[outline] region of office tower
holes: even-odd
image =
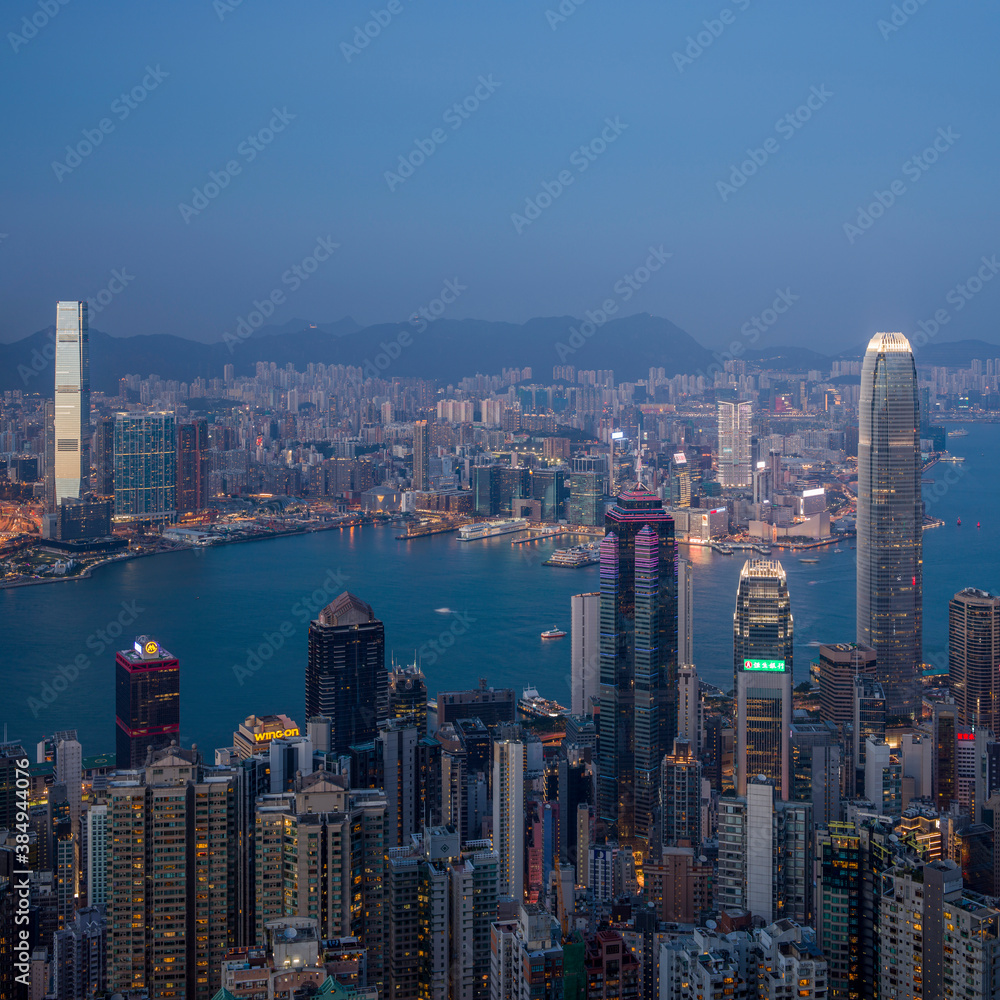
[[[828,977],[831,1000],[847,1000],[861,996],[861,950],[858,943],[861,935],[864,852],[859,834],[853,823],[831,822],[828,826],[817,829],[816,840],[817,867],[816,918],[817,944],[828,962]]]
[[[807,801],[812,803],[814,824],[821,826],[840,817],[841,791],[841,751],[836,727],[830,722],[797,721],[791,725],[790,742],[792,780],[792,792],[789,797],[797,801]]]
[[[169,412],[117,413],[115,427],[114,512],[116,517],[144,520],[169,521],[176,517],[176,455],[174,414]]]
[[[352,745],[371,741],[388,716],[388,677],[384,661],[384,625],[375,617],[371,606],[345,591],[310,623],[305,705],[307,718],[322,715],[331,718],[331,751],[338,755],[347,753]]]
[[[150,997],[183,996],[190,1000],[209,1000],[219,988],[221,961],[232,944],[235,919],[235,773],[230,769],[204,767],[197,751],[173,746],[152,753],[145,768],[114,773],[108,783],[108,822],[110,829],[108,876],[108,989],[114,991],[148,990]]]
[[[489,516],[498,514],[500,510],[499,487],[499,477],[495,468],[491,466],[475,466],[472,470],[472,488],[474,500],[474,513],[478,516]]]
[[[522,740],[503,738],[493,742],[493,772],[492,783],[493,805],[493,845],[498,855],[499,894],[509,896],[519,903],[523,900],[524,886],[525,810],[524,779],[526,766],[525,745]]]
[[[558,836],[558,861],[576,867],[578,861],[577,844],[577,824],[578,812],[581,806],[588,808],[592,798],[592,774],[586,762],[574,748],[568,748],[572,758],[561,754],[558,760],[558,778],[557,801],[559,813]],[[564,740],[564,755],[567,748]]]
[[[736,740],[735,763],[737,792],[746,795],[748,780],[758,774],[773,778],[779,796],[786,800],[791,794],[789,731],[792,716],[793,654],[793,621],[785,571],[779,562],[767,559],[750,559],[741,571],[734,617],[734,660],[736,699]]]
[[[748,782],[746,796],[723,795],[719,802],[718,824],[718,906],[722,909],[746,909],[767,922],[788,917],[804,925],[812,922],[813,880],[812,803],[780,801],[770,779],[755,778]]]
[[[233,749],[240,760],[245,760],[255,755],[268,754],[272,740],[300,736],[300,727],[289,716],[282,714],[272,714],[261,717],[250,715],[241,723],[233,734]]]
[[[50,785],[47,792],[48,820],[48,831],[52,852],[52,869],[56,899],[57,926],[62,929],[73,920],[79,883],[78,850],[79,846],[72,821],[67,785],[57,782]]]
[[[17,785],[18,771],[26,769],[30,761],[21,743],[17,742],[0,743],[0,829],[14,829],[20,810],[17,794]]]
[[[949,683],[952,697],[957,704],[961,724],[974,729],[985,728],[1000,737],[1000,628],[1000,597],[978,589],[966,588],[956,594],[949,603]]]
[[[511,723],[515,722],[516,700],[514,689],[496,689],[489,687],[486,678],[481,678],[477,689],[462,691],[439,692],[437,698],[437,726],[440,727],[448,723],[454,723],[461,719],[478,718],[489,728],[502,723]]]
[[[107,416],[99,419],[96,426],[94,437],[94,464],[95,468],[94,493],[101,497],[113,499],[114,493],[114,443],[115,417]]]
[[[703,739],[704,715],[697,670],[693,662],[679,665],[678,672],[678,716],[677,735],[688,741],[691,745],[693,753],[697,756],[701,754]]]
[[[689,559],[679,558],[677,562],[678,622],[678,664],[694,664],[693,643],[694,622],[693,613],[693,565]]]
[[[603,512],[603,498],[606,486],[606,476],[600,472],[574,472],[569,476],[570,499],[568,521],[574,525],[596,526],[601,523]]]
[[[58,508],[63,498],[79,498],[89,490],[90,468],[90,383],[87,302],[62,301],[57,303],[54,414],[54,509]]]
[[[702,840],[701,807],[702,763],[694,754],[692,746],[688,740],[679,738],[674,741],[673,753],[664,757],[661,770],[661,785],[660,808],[662,820],[662,844],[666,846],[688,846],[700,849]]]
[[[671,505],[678,508],[690,508],[692,499],[692,488],[691,471],[684,451],[674,454],[670,468],[670,497]]]
[[[889,715],[913,714],[918,704],[918,678],[922,662],[922,551],[923,507],[920,481],[919,410],[916,373],[910,345],[901,333],[880,333],[870,340],[863,364],[859,416],[858,492],[857,501],[857,641],[875,649],[878,679],[883,683]]]
[[[75,835],[79,828],[82,799],[82,746],[76,738],[76,732],[72,731],[64,734],[56,734],[60,737],[56,744],[54,775],[56,783],[65,784],[70,811],[70,818]]]
[[[377,789],[350,789],[346,778],[323,771],[304,777],[293,792],[261,796],[256,803],[254,849],[256,865],[255,940],[262,941],[266,924],[281,917],[307,917],[317,920],[322,938],[356,937],[368,951],[369,985],[381,986],[384,973],[385,899],[385,827],[387,807],[384,795]]]
[[[593,702],[599,698],[600,657],[600,592],[590,592],[571,596],[571,682],[572,688],[571,703],[572,713],[576,715],[593,715]]]
[[[933,715],[932,786],[936,806],[939,812],[948,812],[953,802],[959,800],[958,775],[958,706],[953,702],[942,702],[934,704]]]
[[[116,655],[116,764],[120,771],[144,767],[149,748],[159,750],[169,746],[179,736],[180,702],[179,660],[149,636],[138,636],[132,649],[120,650]]]
[[[192,512],[207,509],[209,500],[209,445],[208,424],[206,420],[200,419],[191,422],[178,425],[176,429],[177,448],[176,461],[176,509],[180,512]]]
[[[107,921],[101,908],[92,905],[78,911],[73,922],[55,933],[52,944],[52,995],[55,1000],[83,1000],[107,989]]]
[[[852,705],[852,752],[853,766],[858,770],[863,769],[865,762],[865,741],[870,737],[879,741],[884,740],[886,732],[886,700],[882,685],[871,676],[860,676],[854,679]]]
[[[718,462],[719,482],[724,489],[749,487],[752,483],[751,470],[751,439],[753,407],[751,402],[731,402],[719,401],[718,405]]]
[[[424,420],[414,421],[413,456],[413,489],[424,492],[430,488],[430,474],[429,470],[430,450],[430,430],[428,421]]]
[[[876,677],[876,659],[874,649],[853,643],[821,644],[819,651],[820,718],[835,723],[843,733],[853,719],[853,695],[855,678],[859,676]]]
[[[314,771],[313,745],[307,736],[297,736],[272,738],[268,746],[269,792],[274,794],[293,790],[298,775],[307,776]]]
[[[623,492],[606,514],[606,535],[601,544],[600,743],[598,814],[607,838],[625,845],[647,842],[659,791],[659,767],[677,732],[677,586],[674,523],[657,497],[641,487]]]
[[[420,736],[427,734],[427,689],[424,675],[415,663],[404,667],[395,667],[388,677],[389,718],[405,724],[415,726]]]
[[[382,787],[385,793],[387,804],[386,827],[386,842],[389,847],[403,846],[408,843],[411,835],[420,829],[417,754],[417,744],[421,734],[416,727],[391,721],[379,731],[376,741],[381,744],[383,779]]]
[[[772,496],[771,471],[763,461],[758,461],[752,475],[753,501],[755,505],[769,504]]]
[[[564,503],[569,494],[569,485],[566,481],[566,474],[563,470],[555,469],[532,470],[530,479],[531,489],[531,498],[539,500],[541,507],[541,520],[546,521],[556,521],[564,517]]]
[[[82,854],[86,860],[81,879],[86,888],[86,898],[88,906],[107,906],[107,867],[109,840],[107,805],[94,803],[90,805],[84,814],[82,837]]]
[[[900,817],[902,810],[902,764],[885,741],[877,741],[869,736],[865,742],[864,787],[864,796],[872,805],[878,814],[894,817]]]

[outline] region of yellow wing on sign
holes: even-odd
[[[148,641],[145,646],[145,652],[150,655],[155,655],[158,651],[158,644],[154,641]]]

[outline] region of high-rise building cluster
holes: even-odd
[[[948,670],[924,684],[921,455],[938,431],[921,412],[921,387],[908,341],[900,334],[877,334],[856,372],[765,372],[737,359],[711,378],[651,371],[643,384],[560,365],[548,387],[520,368],[464,379],[441,400],[424,379],[376,379],[344,366],[310,365],[305,373],[270,365],[184,386],[127,377],[113,409],[89,389],[86,303],[59,303],[55,392],[39,419],[49,536],[56,541],[178,529],[174,522],[250,493],[279,509],[276,495],[321,498],[331,506],[420,516],[418,522],[504,533],[514,520],[588,528],[595,539],[566,556],[597,568],[570,606],[570,710],[489,683],[431,694],[421,665],[388,663],[393,613],[346,591],[315,612],[300,651],[303,700],[233,720],[233,739],[212,752],[181,740],[185,655],[170,635],[133,636],[114,652],[114,754],[88,758],[74,730],[55,732],[29,753],[17,742],[0,744],[0,1000],[14,995],[9,946],[22,898],[29,917],[34,995],[69,1000],[119,993],[127,1000],[261,1000],[272,997],[435,998],[779,998],[1000,997],[1000,598],[970,585],[948,603]],[[839,537],[846,547],[856,518],[857,620],[852,635],[823,635],[813,665],[802,662],[802,610],[784,565]],[[732,666],[696,662],[702,630],[729,627],[698,614],[697,563],[708,548],[742,562],[732,600]],[[188,412],[187,402],[217,394],[235,404],[210,417]],[[857,459],[857,494],[822,467],[848,467]],[[17,778],[31,756],[27,821]],[[31,870],[23,889],[15,870],[26,851]]]

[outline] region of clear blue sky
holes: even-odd
[[[46,21],[37,1],[9,0],[0,14],[0,87],[4,96],[0,262],[1,340],[17,339],[54,322],[56,300],[95,296],[123,269],[129,280],[91,324],[116,335],[164,333],[214,341],[272,289],[286,292],[273,318],[330,321],[349,314],[363,324],[405,319],[455,277],[466,288],[446,315],[520,321],[539,315],[578,315],[598,305],[661,244],[672,256],[621,309],[665,315],[713,348],[727,343],[784,288],[799,298],[758,343],[800,343],[828,352],[861,343],[876,329],[903,329],[947,307],[947,337],[999,339],[1000,281],[988,283],[959,311],[945,297],[1000,249],[997,227],[998,119],[996,55],[1000,10],[987,2],[908,1],[898,31],[887,31],[894,3],[868,0],[833,3],[561,1],[569,16],[551,26],[560,1],[391,0],[397,11],[363,50],[343,49],[386,0],[268,3],[263,0],[67,3],[29,39],[22,18]],[[891,207],[851,242],[843,227],[895,180],[906,187]],[[233,159],[241,170],[203,210],[185,221],[179,207]],[[412,175],[391,188],[384,175],[438,128],[446,138]],[[511,218],[563,171],[573,180],[521,233]],[[320,236],[340,245],[296,290],[281,276],[310,254]],[[769,160],[725,199],[717,184],[769,140]],[[258,152],[240,144],[269,124],[274,108],[296,116]],[[106,118],[111,126],[96,149],[67,171],[68,151]],[[474,92],[480,77],[499,83],[466,119],[447,112]],[[932,144],[941,130],[952,135],[925,172],[906,162]],[[716,19],[710,44],[678,68],[676,56]],[[775,125],[812,95],[816,109],[800,128]],[[614,139],[589,161],[574,152],[604,131]],[[134,87],[150,89],[131,110],[119,97]]]

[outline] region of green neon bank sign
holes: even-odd
[[[766,660],[744,659],[744,671],[751,671],[785,672],[785,660]]]

